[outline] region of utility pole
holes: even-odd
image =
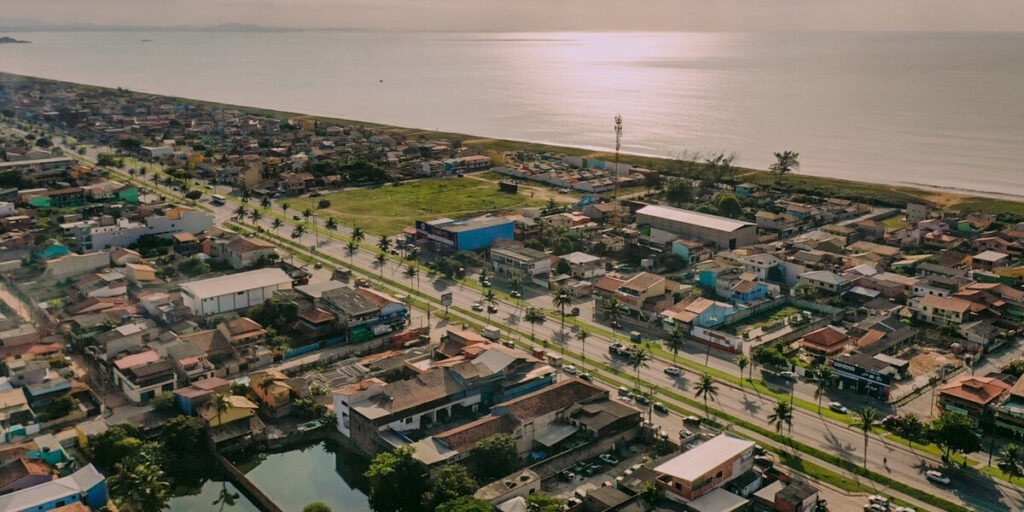
[[[614,208],[612,213],[613,219],[613,226],[618,229],[621,225],[621,218],[622,214],[620,210],[619,195],[620,184],[618,179],[619,155],[621,146],[622,126],[622,116],[617,114],[615,117],[615,123],[614,127],[615,133],[615,149],[614,166],[612,176],[614,184],[614,196],[613,200]]]

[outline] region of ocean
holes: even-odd
[[[878,183],[921,186],[1024,199],[1024,33],[402,33],[359,31],[284,31],[252,32],[178,31],[7,33],[32,44],[0,44],[0,71],[161,94],[419,128],[605,150],[614,149],[614,116],[623,115],[622,152],[666,157],[735,153],[740,166],[766,169],[776,151],[799,151],[800,173]]]

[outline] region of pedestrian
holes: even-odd
[[[887,458],[885,457],[883,457],[883,465],[887,465]]]

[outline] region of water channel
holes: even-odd
[[[330,442],[320,442],[314,444],[296,447],[284,452],[246,454],[231,458],[235,465],[282,509],[289,512],[299,512],[307,504],[314,501],[322,501],[335,511],[369,512],[370,508],[364,491],[362,475],[369,462],[353,454],[340,449]],[[258,512],[258,508],[243,495],[239,495],[235,503],[222,506],[220,502],[215,503],[221,495],[223,487],[230,493],[237,492],[230,482],[224,484],[221,477],[214,473],[203,477],[186,492],[191,494],[175,496],[171,501],[169,511],[176,512],[209,511]]]

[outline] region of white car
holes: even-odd
[[[848,409],[839,402],[830,402],[829,405],[830,410],[834,411],[834,412],[842,414],[846,414],[849,412]]]
[[[926,471],[926,478],[931,481],[937,483],[944,485],[949,485],[950,481],[949,477],[945,476],[941,472],[934,470]]]
[[[889,499],[882,496],[876,495],[872,495],[868,497],[869,503],[874,504],[880,505],[884,507],[889,507]]]
[[[667,375],[675,377],[681,375],[682,371],[679,367],[673,366],[669,366],[664,369],[664,373]]]
[[[474,302],[471,306],[471,307],[473,311],[482,312],[484,309],[483,304],[480,302]]]
[[[574,375],[578,373],[578,371],[574,365],[567,365],[562,368],[565,374]]]

